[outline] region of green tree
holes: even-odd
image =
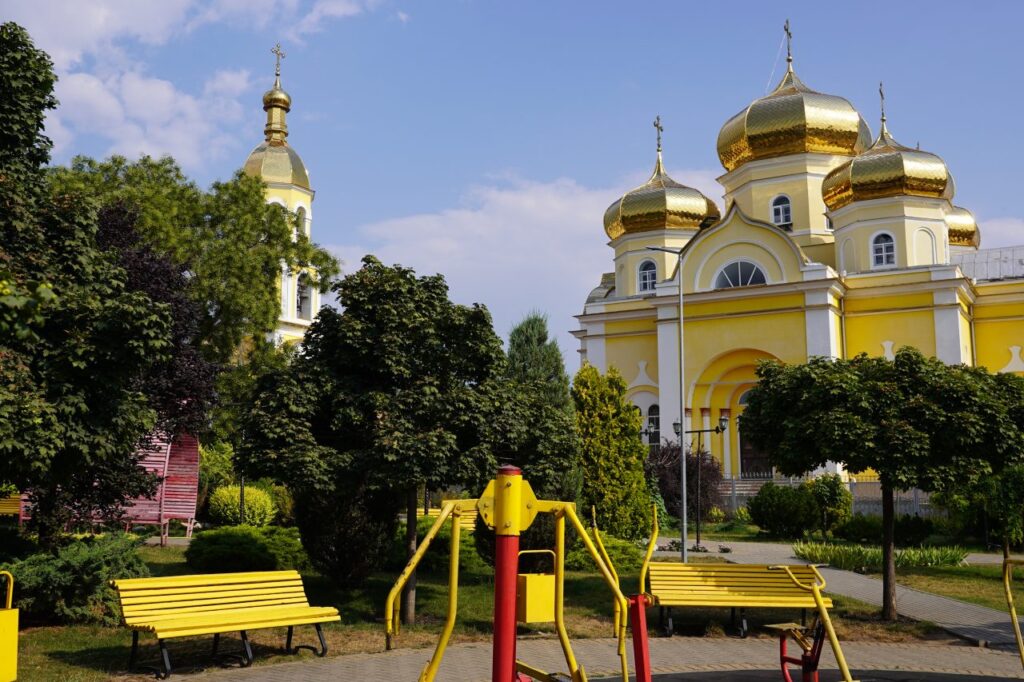
[[[52,546],[66,521],[99,513],[115,517],[126,498],[152,492],[155,480],[139,467],[136,448],[159,418],[140,388],[151,370],[169,358],[173,342],[169,304],[156,302],[126,284],[129,279],[118,254],[99,245],[97,207],[89,195],[63,188],[51,188],[44,171],[51,142],[42,134],[45,112],[57,105],[51,93],[55,79],[48,56],[34,47],[26,31],[11,22],[0,26],[0,114],[6,118],[0,140],[0,276],[6,300],[0,302],[0,320],[15,333],[0,335],[0,479],[28,492],[33,505],[32,522],[43,544]]]
[[[883,618],[895,619],[894,491],[916,488],[935,492],[972,482],[1020,459],[1024,450],[1024,431],[1010,399],[1022,380],[964,366],[949,366],[914,349],[901,348],[893,361],[861,355],[849,360],[814,358],[806,364],[786,366],[773,361],[760,364],[757,371],[760,383],[751,391],[740,425],[742,435],[770,454],[771,463],[785,475],[801,475],[830,461],[842,463],[853,473],[872,469],[878,473],[882,487],[883,517]]]
[[[208,192],[201,189],[184,175],[172,158],[155,159],[145,156],[132,162],[118,155],[102,161],[77,156],[69,168],[56,168],[51,171],[51,182],[62,191],[83,193],[96,198],[102,205],[121,204],[138,213],[138,229],[148,246],[186,268],[190,282],[189,293],[198,306],[199,335],[207,358],[224,364],[233,358],[247,338],[265,338],[274,328],[279,315],[278,277],[284,264],[290,269],[310,267],[313,282],[324,288],[338,271],[338,263],[328,252],[309,241],[297,226],[297,217],[276,204],[266,203],[264,181],[237,171],[230,181],[214,183]]]
[[[824,474],[804,483],[815,501],[819,517],[820,530],[823,538],[851,517],[853,498],[847,485],[839,475],[833,474]]]
[[[641,417],[626,397],[626,383],[613,367],[604,377],[593,365],[585,364],[577,373],[573,381],[572,392],[576,415],[576,426],[582,454],[583,484],[580,498],[583,509],[596,508],[599,527],[609,534],[626,539],[636,540],[646,536],[651,522],[651,497],[644,471],[644,464],[648,449],[640,439]]]
[[[572,404],[569,388],[569,378],[565,370],[562,353],[555,339],[549,337],[547,316],[533,311],[511,330],[509,337],[508,368],[507,376],[522,385],[543,389],[545,402],[555,407],[570,409]]]
[[[361,269],[333,285],[343,312],[325,307],[306,334],[302,351],[285,370],[268,374],[260,382],[256,400],[245,422],[246,441],[241,454],[247,474],[266,475],[286,483],[294,494],[296,519],[313,561],[342,580],[354,580],[380,561],[393,534],[396,514],[405,508],[410,551],[415,548],[417,490],[425,485],[435,489],[457,484],[479,489],[496,468],[494,443],[504,443],[503,426],[509,398],[500,386],[506,361],[486,308],[452,304],[442,275],[418,277],[410,268],[388,267],[367,255]]]

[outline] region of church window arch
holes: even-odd
[[[768,284],[763,269],[756,264],[746,260],[738,260],[725,265],[717,274],[714,283],[714,289],[720,289]]]
[[[305,207],[301,206],[296,209],[296,224],[298,233],[305,235],[308,235],[307,222],[307,213]]]
[[[650,260],[645,260],[639,265],[638,272],[638,290],[641,292],[647,292],[654,291],[656,287],[657,273],[657,268],[655,263]]]
[[[775,225],[785,230],[790,230],[792,227],[792,205],[789,197],[785,195],[778,195],[771,201],[771,208],[772,220]]]
[[[660,433],[660,408],[658,404],[653,404],[648,408],[647,419],[647,433],[649,445],[659,445],[661,440]]]
[[[894,266],[896,262],[894,237],[889,232],[882,232],[875,235],[871,241],[871,260],[873,267],[883,267]]]

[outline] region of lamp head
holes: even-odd
[[[679,436],[681,432],[681,427],[680,422],[676,421],[677,422],[673,422],[673,430],[675,434],[675,435]]]
[[[718,428],[719,432],[724,432],[728,428],[729,418],[726,416],[721,416],[718,421]]]

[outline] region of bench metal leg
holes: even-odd
[[[294,625],[288,627],[286,643],[286,652],[289,654],[296,654],[302,649],[307,649],[314,653],[317,657],[324,657],[327,652],[327,646],[321,624],[314,624],[320,643],[320,649],[310,645],[302,645],[292,646]]]
[[[163,668],[162,675],[159,671],[157,674],[157,679],[166,679],[170,677],[172,672],[172,669],[169,657],[166,641],[161,639],[159,643]]]
[[[672,608],[668,606],[667,613],[667,620],[666,635],[670,637],[674,635],[674,624],[672,614]]]
[[[250,667],[254,661],[254,657],[247,635],[246,631],[242,630],[240,634],[243,646],[243,654],[242,667]]]
[[[741,608],[740,611],[740,627],[739,634],[741,638],[747,638],[749,631],[747,620],[745,614],[745,609]]]
[[[212,651],[211,658],[216,659],[217,658],[220,639],[220,633],[215,633],[214,635]]]
[[[128,672],[133,672],[135,669],[135,665],[137,657],[139,638],[139,631],[135,630],[132,633],[132,646],[129,659],[128,668]]]

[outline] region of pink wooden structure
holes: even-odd
[[[198,441],[192,436],[182,435],[172,442],[165,438],[157,438],[145,452],[141,464],[147,471],[157,475],[161,480],[153,499],[137,498],[129,502],[124,511],[126,530],[136,525],[156,525],[160,527],[161,544],[166,545],[170,521],[176,519],[185,523],[186,537],[191,537],[194,526],[198,495],[199,449]],[[26,496],[13,496],[0,502],[0,514],[18,515],[19,523],[30,518],[31,512]]]

